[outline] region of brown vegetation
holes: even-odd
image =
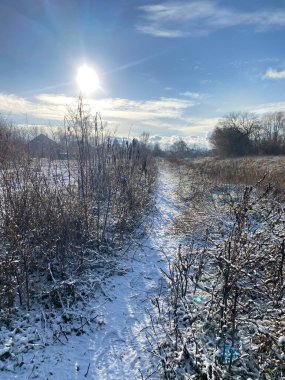
[[[250,156],[248,157],[225,159],[214,158],[210,157],[197,160],[187,161],[180,161],[180,163],[189,174],[193,171],[197,174],[203,175],[210,179],[212,183],[219,184],[238,184],[253,185],[263,178],[264,178],[263,184],[272,183],[276,188],[285,189],[285,157],[281,156]]]
[[[16,303],[29,308],[35,299],[39,302],[47,302],[53,306],[62,306],[75,301],[76,296],[74,279],[87,268],[95,263],[101,255],[111,255],[114,248],[119,246],[125,235],[136,227],[144,210],[150,202],[150,195],[155,179],[155,167],[150,153],[145,143],[137,140],[115,144],[107,132],[99,116],[92,117],[85,109],[80,98],[77,108],[66,116],[64,139],[67,159],[60,161],[52,161],[48,159],[31,159],[27,151],[21,150],[11,151],[17,146],[12,134],[6,135],[5,146],[9,147],[9,153],[3,155],[0,167],[0,308],[10,308]]]
[[[284,197],[279,195],[283,193],[283,181],[278,184],[282,189],[260,177],[267,170],[271,180],[279,177],[279,172],[282,168],[280,157],[275,159],[281,165],[276,165],[273,157],[268,160],[259,158],[245,165],[244,160],[200,160],[192,165],[188,163],[180,165],[181,181],[179,191],[183,212],[174,222],[174,231],[184,237],[184,245],[180,246],[174,259],[169,262],[169,272],[164,274],[169,286],[167,295],[159,294],[155,303],[158,312],[152,319],[153,351],[161,360],[161,376],[166,379],[179,379],[188,378],[209,380],[254,378],[265,379],[279,379],[284,375],[285,334],[284,303],[285,281],[284,274],[285,268]],[[250,185],[257,178],[255,185]]]

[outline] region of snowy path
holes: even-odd
[[[31,363],[35,363],[34,368],[21,374],[4,376],[0,373],[0,379],[24,379],[28,378],[65,380],[82,379],[105,380],[131,380],[142,379],[141,373],[145,375],[152,359],[146,350],[147,342],[145,335],[145,329],[148,322],[148,314],[147,310],[151,309],[150,298],[156,295],[161,279],[160,268],[166,269],[167,265],[163,251],[170,257],[177,250],[178,242],[176,238],[172,236],[168,229],[173,218],[179,211],[175,202],[175,190],[178,180],[174,173],[164,165],[160,171],[159,181],[156,204],[157,211],[155,215],[149,232],[139,245],[122,260],[122,266],[127,268],[127,273],[122,276],[117,275],[109,278],[104,286],[104,291],[108,294],[109,300],[100,295],[94,302],[94,307],[103,316],[105,324],[93,334],[70,337],[64,345],[56,344],[45,349],[31,357]],[[157,377],[154,373],[149,379],[156,379]]]
[[[124,276],[111,279],[110,284],[114,290],[109,292],[114,295],[113,301],[106,303],[102,313],[107,316],[107,324],[98,342],[99,349],[95,349],[92,363],[94,379],[141,379],[139,368],[144,374],[150,363],[150,359],[144,349],[147,345],[144,329],[147,323],[147,310],[151,307],[150,300],[157,292],[161,278],[160,268],[166,268],[165,260],[162,250],[166,253],[170,254],[176,250],[178,244],[169,233],[167,229],[174,215],[177,211],[174,199],[175,184],[173,180],[173,174],[164,168],[161,173],[157,197],[157,213],[153,222],[150,233],[134,253],[135,260],[130,263],[130,272]]]

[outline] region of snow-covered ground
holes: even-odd
[[[12,361],[0,374],[0,380],[21,379],[47,379],[70,380],[76,379],[117,380],[155,379],[159,376],[154,372],[152,364],[156,360],[147,349],[148,345],[146,334],[149,323],[149,312],[152,308],[151,300],[157,293],[162,281],[161,269],[167,270],[167,257],[171,257],[177,249],[179,243],[178,238],[171,233],[171,220],[180,213],[175,196],[175,190],[178,183],[178,176],[166,165],[161,167],[160,171],[156,197],[156,203],[151,222],[147,229],[147,234],[142,238],[137,240],[133,246],[120,260],[118,273],[106,279],[102,286],[103,292],[94,292],[94,297],[90,303],[90,311],[83,310],[84,314],[93,312],[97,317],[93,327],[82,329],[86,332],[78,336],[61,331],[54,338],[54,343],[45,347],[37,348],[17,355],[17,365]],[[14,332],[11,337],[15,345],[21,343],[21,335]],[[35,334],[42,335],[40,330],[31,324],[31,329],[35,329]],[[84,326],[85,319],[81,322]]]

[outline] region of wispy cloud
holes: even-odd
[[[158,37],[175,38],[180,37],[184,37],[188,34],[184,32],[184,31],[176,29],[167,29],[160,26],[159,28],[157,25],[137,25],[137,28],[136,26],[137,31],[143,34],[147,34]]]
[[[21,97],[11,94],[0,93],[0,112],[9,114],[13,117],[15,115],[27,115],[30,117],[38,118],[44,120],[62,120],[66,112],[66,103],[60,102],[56,104],[55,102],[48,102],[41,99],[41,95],[37,96],[39,101],[32,101],[25,98]],[[42,96],[45,97],[44,93]]]
[[[215,30],[244,25],[251,26],[258,32],[264,31],[270,28],[279,27],[285,27],[285,8],[261,10],[246,12],[241,10],[228,7],[223,7],[216,2],[204,0],[194,1],[173,1],[141,6],[139,9],[142,13],[142,21],[135,26],[138,32],[158,37],[176,38],[190,36],[199,36],[206,35]]]
[[[126,128],[130,128],[130,125],[134,125],[134,130],[139,132],[146,129],[150,131],[153,129],[163,132],[167,129],[173,133],[173,131],[181,131],[182,129],[190,126],[187,121],[187,113],[196,103],[194,99],[183,99],[167,97],[163,97],[153,100],[136,100],[121,98],[88,99],[86,102],[92,113],[100,112],[104,120],[110,123],[110,125]],[[38,123],[45,123],[48,121],[63,122],[64,117],[68,112],[68,108],[76,104],[76,98],[66,96],[57,94],[38,94],[32,99],[28,99],[11,94],[6,94],[0,93],[0,112],[10,114],[12,118],[16,118],[23,121],[27,115],[29,120],[36,119]]]
[[[277,102],[274,102],[261,104],[256,106],[257,107],[252,107],[248,110],[251,112],[258,113],[256,114],[261,114],[273,112],[285,111],[285,101],[281,101]]]
[[[75,102],[75,98],[64,95],[58,94],[55,95],[51,94],[43,93],[35,96],[35,98],[44,104],[51,104],[57,106],[55,105],[67,106],[72,104]]]
[[[196,92],[186,91],[179,94],[182,96],[184,96],[194,100],[200,100],[208,98],[209,96],[208,94]]]
[[[263,77],[265,79],[285,79],[285,70],[278,71],[271,68],[269,69],[268,69]]]

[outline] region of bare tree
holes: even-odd
[[[250,150],[250,140],[247,134],[240,129],[236,126],[217,126],[214,131],[212,135],[210,140],[212,144],[217,151],[219,155],[224,156],[242,156],[247,154]]]
[[[223,156],[234,156],[245,155],[251,153],[257,153],[260,140],[260,122],[255,114],[246,112],[234,112],[227,115],[219,121],[211,137],[211,141],[218,153]]]
[[[278,154],[283,152],[284,139],[285,123],[285,116],[284,112],[275,112],[271,113],[268,113],[263,116],[262,121],[262,139],[261,148],[263,153],[274,154]]]
[[[180,137],[180,138],[171,145],[170,150],[173,154],[181,157],[186,156],[189,152],[189,148],[186,142]]]

